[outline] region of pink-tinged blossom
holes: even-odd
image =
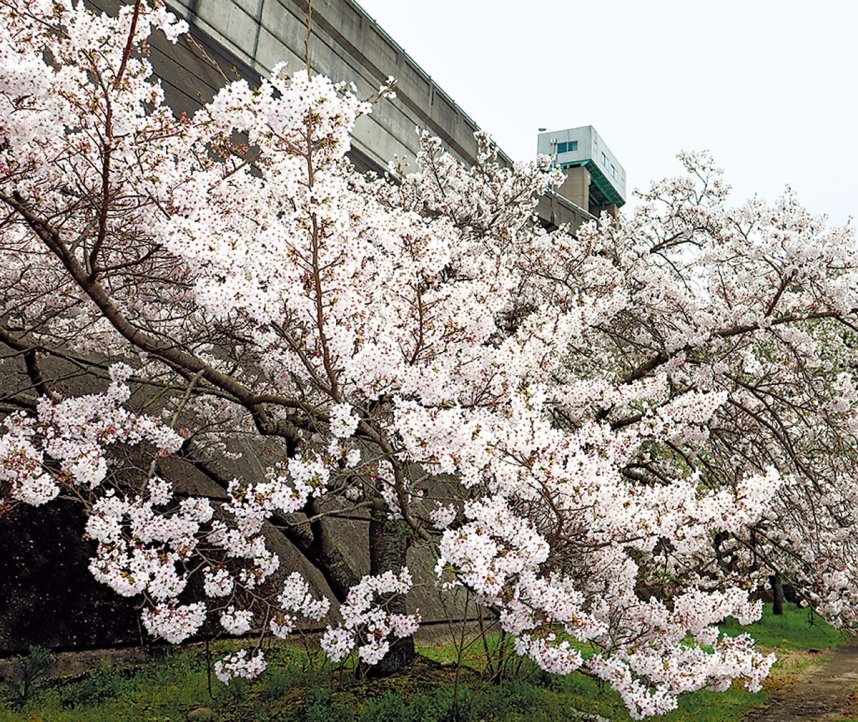
[[[346,438],[352,435],[357,427],[359,420],[359,416],[355,415],[352,407],[348,404],[336,404],[331,407],[330,416],[330,430],[333,435],[338,438]]]
[[[420,612],[405,615],[387,612],[385,601],[392,594],[406,595],[414,583],[408,570],[403,568],[398,575],[389,571],[377,576],[366,576],[351,589],[345,602],[340,606],[341,624],[337,626],[329,626],[322,638],[322,648],[333,662],[340,662],[356,647],[360,660],[369,665],[377,664],[389,650],[391,639],[411,636],[420,626]]]
[[[277,611],[270,621],[269,625],[272,632],[280,638],[286,638],[294,629],[299,620],[299,614],[308,620],[318,622],[327,615],[330,609],[330,601],[326,598],[316,598],[311,594],[309,586],[304,578],[297,572],[293,572],[285,580],[281,592],[277,598]]]
[[[566,675],[579,668],[584,660],[577,650],[572,649],[568,641],[556,643],[556,638],[552,633],[545,638],[532,639],[527,635],[520,636],[516,641],[515,647],[517,654],[529,657],[548,673]]]
[[[157,607],[153,609],[144,609],[142,615],[143,624],[149,633],[172,643],[180,643],[195,633],[202,625],[206,616],[206,608],[204,603],[192,603],[194,604]]]
[[[355,635],[350,629],[345,627],[333,628],[329,627],[322,636],[320,644],[322,649],[330,660],[335,663],[339,663],[347,657],[354,648],[355,642]]]
[[[253,613],[249,610],[236,610],[232,605],[220,614],[220,622],[222,627],[230,634],[239,636],[249,631],[253,620]]]
[[[213,598],[225,597],[231,593],[234,587],[234,580],[229,571],[225,568],[207,569],[204,574],[204,589],[207,596]]]
[[[223,683],[228,686],[233,679],[238,678],[253,679],[259,676],[266,668],[267,664],[263,652],[259,650],[249,657],[247,650],[241,650],[235,653],[230,654],[215,662],[214,668],[216,677]]]
[[[282,560],[267,541],[277,524],[298,524],[316,546],[315,525],[336,537],[337,518],[371,510],[436,556],[439,587],[464,590],[493,611],[520,653],[555,674],[584,668],[617,689],[634,717],[668,713],[686,691],[726,688],[737,679],[756,689],[773,663],[747,638],[720,635],[725,618],[750,622],[760,614],[754,596],[774,572],[786,573],[810,603],[835,624],[850,626],[858,619],[858,385],[854,369],[858,268],[853,227],[833,228],[801,207],[793,195],[731,207],[723,177],[707,154],[682,154],[685,175],[656,182],[633,211],[578,227],[546,230],[532,218],[538,197],[565,180],[549,157],[505,167],[485,134],[476,134],[478,165],[466,169],[436,139],[423,134],[413,168],[394,167],[397,182],[358,173],[347,159],[354,122],[371,109],[350,86],[280,64],[257,84],[230,81],[191,118],[173,114],[144,50],[153,31],[174,42],[188,28],[157,1],[122,7],[113,18],[67,0],[5,0],[0,6],[0,308],[4,344],[12,349],[1,372],[29,381],[0,420],[0,509],[43,505],[61,495],[84,506],[93,577],[144,606],[143,623],[151,634],[177,643],[198,631],[210,609],[230,632],[287,635],[304,623],[324,620],[332,604],[297,573],[271,584]],[[320,641],[329,658],[339,663],[351,653],[373,665],[421,623],[397,604],[412,587],[411,574],[397,569],[360,578]],[[188,495],[175,468],[192,462],[226,488],[223,500]],[[265,667],[261,654],[239,653],[218,662],[218,678],[253,677]],[[260,619],[237,606],[247,593],[270,605]],[[602,653],[583,661],[569,640],[596,644]],[[193,575],[201,575],[205,601],[189,601]],[[67,373],[84,374],[83,394]]]
[[[173,497],[173,493],[172,484],[167,480],[156,477],[150,481],[148,486],[149,498],[150,503],[156,506],[161,506],[165,505],[171,501]]]
[[[457,512],[455,506],[451,504],[443,505],[439,503],[436,507],[430,514],[430,517],[435,527],[439,529],[445,529],[455,520]]]

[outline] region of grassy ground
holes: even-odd
[[[113,666],[88,673],[77,680],[38,684],[25,704],[16,701],[10,687],[0,703],[0,722],[180,722],[191,716],[223,722],[268,722],[292,720],[311,722],[384,722],[450,720],[456,708],[460,720],[503,720],[510,721],[569,720],[571,709],[585,710],[619,722],[629,718],[616,693],[581,673],[562,678],[544,674],[527,663],[510,665],[508,678],[499,684],[486,679],[486,656],[481,644],[474,644],[464,650],[458,675],[453,664],[459,656],[454,645],[448,643],[422,647],[420,662],[406,675],[368,683],[356,682],[353,674],[333,671],[318,657],[297,646],[283,646],[269,651],[269,670],[259,679],[249,683],[239,680],[226,687],[213,680],[214,699],[209,694],[205,653],[200,649],[168,651],[164,659],[136,668]],[[826,661],[825,650],[843,643],[846,637],[817,618],[809,625],[807,611],[790,608],[784,617],[773,617],[767,612],[762,621],[747,628],[727,624],[727,633],[750,632],[764,648],[776,651],[781,658],[762,693],[751,694],[738,685],[724,693],[701,692],[680,698],[680,709],[663,719],[667,722],[733,722],[812,666]],[[496,636],[490,650],[495,661],[498,653]]]

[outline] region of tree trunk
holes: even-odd
[[[338,601],[342,604],[346,600],[348,593],[352,587],[359,583],[360,577],[350,565],[339,549],[339,544],[342,543],[330,529],[326,520],[319,518],[311,524],[312,538],[312,544],[306,549],[310,554],[311,561],[320,569]],[[311,510],[308,516],[318,516],[323,510],[316,500],[312,500],[309,505]]]
[[[779,574],[775,574],[770,577],[770,581],[773,597],[773,615],[784,615],[784,594],[783,581]]]
[[[295,525],[288,515],[275,514],[275,519],[279,522],[278,529],[313,566],[322,574],[338,602],[345,602],[349,590],[360,581],[360,576],[350,565],[339,549],[340,542],[331,531],[325,519],[318,516],[324,511],[316,499],[310,499],[303,511],[307,518],[316,518],[309,526]],[[223,472],[212,462],[199,458],[193,446],[186,443],[180,455],[213,482],[225,490],[229,488],[229,476]],[[171,471],[161,471],[169,477]]]
[[[407,563],[406,555],[412,537],[397,521],[390,519],[388,510],[382,499],[376,499],[373,504],[369,531],[370,553],[370,573],[375,576],[391,571],[397,574]],[[387,676],[402,670],[412,664],[416,658],[413,636],[394,641],[387,654],[379,663],[369,668],[367,672],[369,676],[380,677]],[[407,614],[405,595],[400,594],[388,595],[385,601],[389,613]]]

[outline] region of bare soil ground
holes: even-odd
[[[766,707],[755,710],[745,718],[745,722],[795,722],[802,721],[831,722],[858,717],[858,697],[855,692],[858,687],[858,637],[834,651],[830,662],[811,671],[791,685],[778,692]]]

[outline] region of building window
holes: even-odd
[[[617,178],[617,172],[615,166],[612,164],[611,163],[611,167],[612,177],[616,180]]]
[[[603,166],[607,169],[608,164],[608,160],[605,152],[602,152],[602,156]]]
[[[578,140],[563,142],[557,144],[557,153],[575,152],[578,148]]]

